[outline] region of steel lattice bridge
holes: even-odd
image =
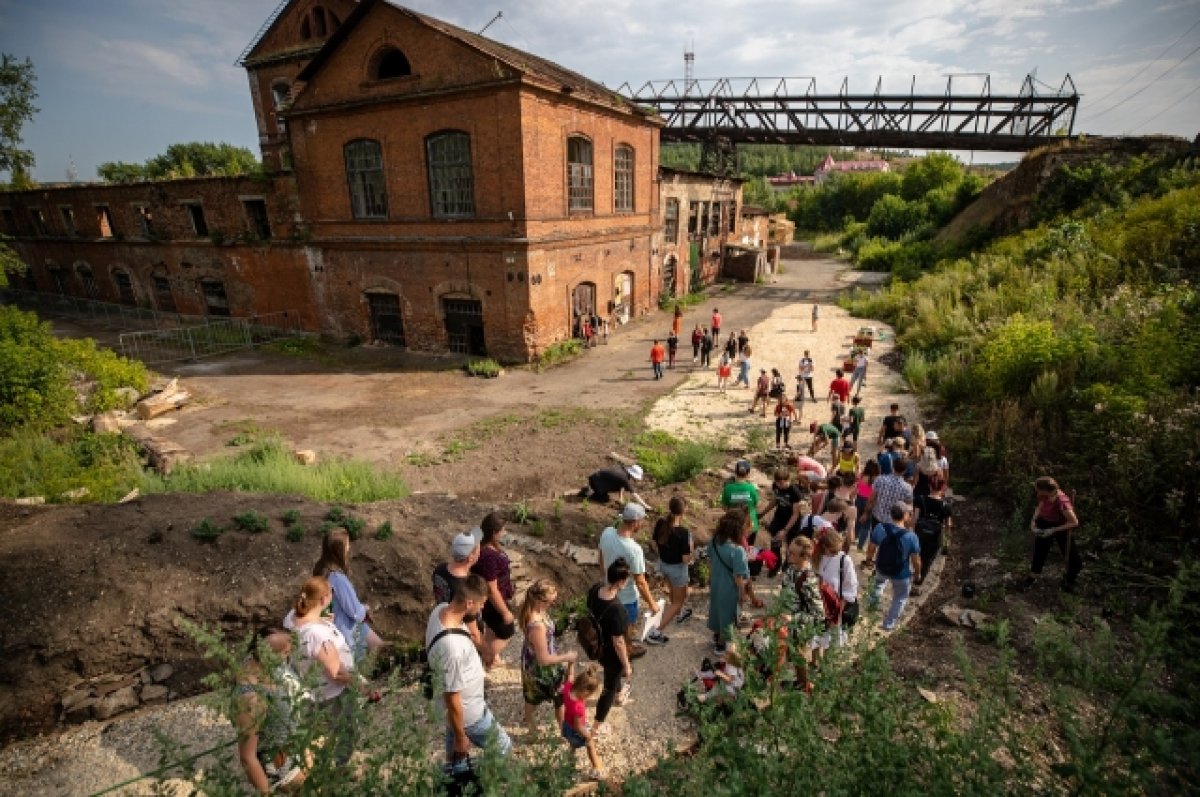
[[[870,94],[850,93],[846,79],[837,93],[819,93],[816,78],[733,78],[649,81],[635,91],[627,82],[617,91],[634,103],[655,108],[667,123],[661,134],[662,141],[718,143],[726,148],[738,143],[768,143],[859,146],[920,149],[1024,151],[1072,134],[1080,96],[1069,74],[1056,90],[1029,74],[1016,94],[992,94],[990,76],[985,74],[948,75],[943,93],[917,93],[915,76],[908,93],[882,93],[882,78]],[[955,85],[983,80],[981,91],[955,90]]]

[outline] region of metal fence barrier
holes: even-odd
[[[149,365],[179,361],[195,360],[250,348],[276,340],[313,334],[302,329],[298,314],[291,310],[240,318],[186,315],[56,294],[9,289],[0,290],[0,303],[36,308],[43,314],[96,318],[105,326],[122,328],[154,326],[149,330],[124,332],[118,336],[121,355],[139,360]]]

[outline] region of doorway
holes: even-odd
[[[449,350],[454,353],[476,356],[486,356],[482,305],[481,301],[472,299],[442,298]]]
[[[596,288],[595,283],[585,282],[579,284],[573,289],[571,297],[571,313],[572,333],[575,338],[583,338],[582,323],[584,319],[589,319],[596,315]]]
[[[399,347],[406,347],[402,314],[398,295],[390,293],[367,293],[367,297],[371,328],[372,341]]]
[[[661,295],[668,298],[673,298],[676,296],[677,282],[677,274],[678,260],[674,255],[670,255],[663,266]]]
[[[614,282],[613,317],[616,322],[623,325],[630,321],[633,307],[633,272],[622,272],[614,276]]]

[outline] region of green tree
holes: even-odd
[[[33,185],[28,173],[35,163],[33,152],[23,148],[22,127],[39,111],[32,103],[38,96],[35,87],[36,77],[32,63],[27,57],[23,62],[6,53],[0,56],[0,172],[8,172],[13,186],[17,188],[26,188]]]
[[[231,176],[260,174],[262,170],[260,161],[249,149],[226,143],[190,142],[170,145],[164,153],[151,158],[143,165],[124,162],[108,162],[98,166],[98,176],[108,182],[135,182],[143,180],[174,179],[201,176]]]
[[[931,153],[909,164],[903,174],[901,192],[905,199],[912,200],[922,199],[929,191],[947,186],[956,187],[963,177],[962,165],[952,156],[946,153]]]

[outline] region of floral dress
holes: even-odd
[[[554,621],[547,617],[540,620],[530,622],[525,629],[525,640],[522,650],[522,689],[525,703],[531,705],[557,701],[565,678],[566,668],[564,664],[539,665],[536,652],[530,640],[530,629],[534,626],[540,624],[544,626],[548,651],[551,656],[557,655]]]

